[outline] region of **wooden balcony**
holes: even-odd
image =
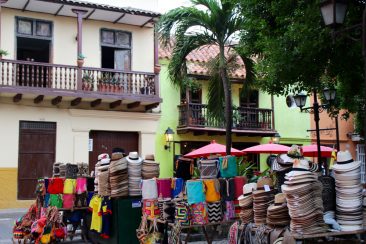
[[[183,104],[178,106],[179,114],[179,120],[177,129],[178,133],[185,133],[192,132],[195,134],[202,134],[206,133],[210,135],[221,134],[225,134],[225,127],[224,123],[210,116],[206,104],[188,103],[190,104]],[[273,136],[276,132],[273,127],[273,113],[272,109],[252,108],[238,107],[233,110],[233,128],[232,132],[242,136]]]
[[[12,98],[13,102],[22,102],[25,100],[33,99],[34,104],[40,104],[52,106],[58,105],[65,108],[81,108],[86,109],[146,111],[158,106],[161,101],[159,97],[158,77],[154,73],[138,72],[130,72],[108,69],[84,67],[80,68],[76,66],[43,63],[2,59],[0,62],[0,93],[2,97]]]

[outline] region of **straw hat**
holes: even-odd
[[[295,159],[299,159],[303,157],[301,150],[301,148],[297,145],[292,145],[290,149],[287,153],[288,154],[281,154],[280,157],[281,161],[282,159],[283,164],[289,164],[293,163]]]
[[[138,152],[130,152],[128,156],[127,157],[127,161],[130,163],[141,163],[143,161],[142,157],[139,156]]]
[[[99,155],[98,156],[98,161],[102,161],[100,160],[108,158],[109,159],[110,158],[108,154],[107,153],[103,153]]]
[[[268,209],[270,211],[272,211],[278,209],[283,208],[286,203],[286,195],[283,193],[279,193],[275,195],[274,204],[270,205]]]
[[[245,207],[252,204],[252,192],[256,190],[257,188],[257,183],[248,183],[243,186],[243,195],[242,195],[238,197],[239,205],[241,207]]]
[[[358,168],[361,164],[361,162],[359,161],[353,161],[353,160],[352,156],[348,150],[344,151],[339,151],[337,154],[337,162],[333,167],[334,170],[337,171],[349,171]]]

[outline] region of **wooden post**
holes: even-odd
[[[76,14],[77,16],[77,58],[78,60],[78,56],[82,54],[82,16],[88,12],[88,11],[80,9],[72,9],[72,12]],[[80,90],[82,89],[82,66],[78,64],[77,79],[77,89]]]
[[[159,61],[158,52],[159,46],[157,34],[155,30],[154,31],[154,65],[155,81],[154,79],[155,85],[155,96],[159,96],[159,77],[161,66],[160,68]]]

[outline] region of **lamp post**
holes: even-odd
[[[321,104],[321,106],[318,102],[316,89],[313,90],[313,98],[314,98],[312,107],[303,107],[306,105],[307,95],[303,93],[300,93],[294,96],[294,101],[295,99],[296,106],[300,108],[301,112],[305,112],[309,113],[314,114],[314,118],[316,129],[315,128],[316,134],[317,145],[318,157],[318,162],[321,166],[322,161],[321,160],[320,134],[319,123],[320,118],[319,114],[325,110],[323,109],[327,109],[330,108],[332,102],[334,102],[336,96],[336,92],[335,89],[332,89],[326,88],[323,90],[323,94],[328,103],[326,104]],[[337,145],[339,145],[339,139],[337,135]]]
[[[279,133],[278,132],[276,133],[275,134],[271,139],[271,143],[278,144],[280,140],[281,137]]]
[[[364,61],[364,78],[365,90],[366,88],[366,4],[363,11],[362,22],[348,27],[340,30],[336,29],[341,26],[344,22],[345,17],[347,12],[347,0],[325,0],[320,4],[320,8],[324,23],[328,27],[332,28],[333,32],[332,33],[333,41],[335,40],[338,34],[359,28],[361,28],[362,34],[361,40],[362,44],[362,53]],[[366,138],[366,115],[364,118],[364,138]],[[365,99],[363,99],[362,108],[365,111]],[[365,152],[366,150],[366,142],[365,144]]]
[[[173,142],[174,138],[174,134],[175,134],[173,130],[169,127],[168,127],[165,132],[164,135],[165,135],[166,145],[164,145],[164,149],[167,150],[169,149],[170,152],[170,146],[171,148],[170,144]]]

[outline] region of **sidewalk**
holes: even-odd
[[[23,215],[27,212],[27,209],[0,209],[0,243],[13,243],[11,242],[12,234],[12,230],[15,220]]]

